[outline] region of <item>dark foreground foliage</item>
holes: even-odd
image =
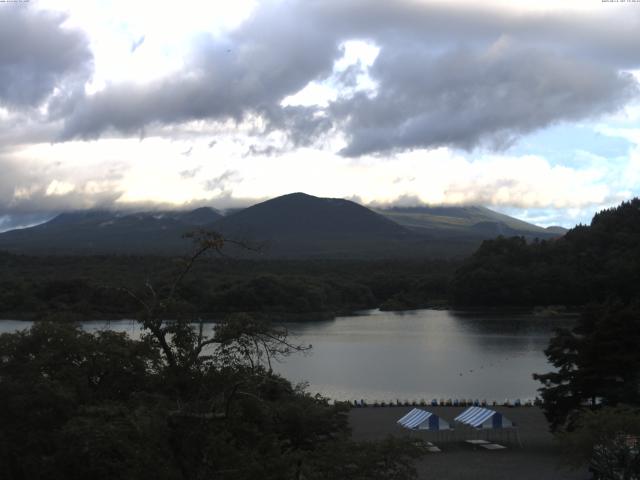
[[[534,378],[542,382],[541,392],[546,416],[554,430],[572,430],[575,426],[579,415],[585,410],[623,404],[640,406],[640,321],[640,306],[637,302],[626,304],[620,301],[611,301],[603,305],[593,305],[584,312],[573,329],[558,329],[545,352],[556,371],[544,374],[535,374]]]
[[[394,439],[381,443],[357,444],[349,439],[345,405],[331,405],[324,399],[312,396],[270,371],[263,356],[287,353],[286,338],[269,338],[276,332],[266,324],[254,323],[248,318],[237,318],[224,324],[215,339],[203,339],[174,324],[168,347],[175,355],[170,362],[154,334],[135,341],[122,334],[107,331],[90,334],[71,324],[40,322],[27,331],[0,336],[0,461],[2,477],[9,480],[36,479],[257,479],[406,479],[415,477],[411,462],[420,453],[416,446]],[[197,345],[207,342],[202,355],[189,356]]]
[[[76,324],[61,322],[38,322],[28,331],[0,335],[0,461],[9,480],[36,479],[235,479],[408,479],[416,477],[411,461],[421,454],[419,447],[407,441],[390,439],[382,444],[358,444],[350,441],[345,405],[330,405],[326,399],[308,394],[273,372],[272,361],[311,348],[290,343],[285,329],[245,314],[235,314],[218,323],[210,338],[193,326],[194,313],[181,294],[181,286],[200,258],[207,252],[219,252],[230,242],[217,233],[203,231],[194,236],[194,250],[169,283],[160,290],[147,281],[138,289],[120,289],[139,306],[140,341],[115,332],[86,333]]]
[[[485,241],[474,255],[468,259],[456,273],[451,290],[454,303],[460,305],[513,306],[560,305],[584,305],[591,302],[602,302],[612,296],[628,301],[638,297],[637,287],[640,283],[640,199],[636,198],[617,207],[597,213],[593,218],[590,226],[578,226],[566,233],[564,237],[554,240],[527,242],[522,237],[502,238]]]
[[[635,479],[640,477],[640,409],[622,406],[620,407],[606,407],[596,411],[585,411],[576,420],[576,428],[571,432],[566,432],[559,436],[561,444],[565,452],[568,464],[575,467],[587,464],[594,477],[601,480]]]

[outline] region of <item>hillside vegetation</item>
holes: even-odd
[[[236,312],[250,312],[276,320],[297,320],[302,321],[331,318],[337,314],[386,305],[398,309],[440,304],[446,299],[448,285],[458,263],[450,261],[408,261],[244,260],[210,257],[196,265],[191,276],[180,287],[180,299],[194,318],[215,318]],[[139,307],[123,289],[142,284],[149,279],[157,290],[168,289],[168,281],[183,264],[183,259],[176,257],[126,256],[23,256],[4,253],[0,255],[0,318],[27,319],[64,315],[80,319],[109,319],[136,316]]]
[[[527,242],[522,237],[500,238],[483,242],[482,246],[457,270],[452,286],[452,297],[456,305],[513,306],[558,305],[583,305],[590,302],[602,301],[613,295],[625,301],[637,297],[637,286],[640,282],[640,199],[636,198],[616,207],[596,213],[589,226],[581,225],[570,230],[562,237],[555,240]]]

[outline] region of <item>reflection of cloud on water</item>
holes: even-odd
[[[439,398],[485,398],[489,400],[534,397],[539,384],[531,379],[531,373],[549,371],[550,367],[543,353],[552,331],[551,326],[535,319],[519,317],[494,319],[480,316],[458,315],[450,311],[422,310],[398,315],[392,312],[372,312],[367,315],[339,318],[334,321],[291,325],[287,325],[296,343],[313,345],[312,356],[293,355],[274,368],[293,382],[310,381],[310,391],[339,399],[396,400],[413,400]],[[130,319],[107,322],[86,322],[83,328],[93,331],[107,328],[125,332],[134,338],[140,334],[138,324]],[[0,331],[16,330],[16,326],[0,322]],[[205,324],[205,335],[213,334],[214,324]],[[28,323],[16,322],[26,328]],[[515,322],[519,323],[515,328],[509,325]]]
[[[341,317],[332,322],[308,324],[299,329],[295,327],[297,341],[314,343],[313,360],[297,358],[285,363],[280,370],[287,378],[308,380],[314,390],[335,398],[358,398],[388,400],[398,398],[419,399],[423,397],[485,397],[498,400],[506,398],[533,397],[538,386],[531,378],[531,373],[550,369],[542,352],[546,346],[553,328],[504,328],[515,319],[505,318],[497,323],[471,317],[457,318],[450,311],[420,310],[401,314],[375,311],[366,316]]]

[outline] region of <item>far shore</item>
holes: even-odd
[[[202,323],[214,323],[230,315],[241,313],[246,313],[255,317],[267,319],[277,323],[299,323],[325,321],[331,321],[343,316],[357,316],[377,310],[386,313],[396,313],[400,315],[423,310],[451,311],[467,315],[479,314],[483,315],[490,314],[501,315],[518,314],[547,319],[556,317],[560,319],[578,316],[581,311],[581,307],[551,306],[525,307],[515,307],[511,306],[499,307],[435,305],[411,308],[388,310],[379,307],[365,310],[328,311],[324,312],[221,312],[202,314]],[[88,321],[113,321],[132,320],[136,313],[118,314],[119,318],[109,318],[110,313],[93,312],[85,314],[74,312],[58,312],[52,315],[44,315],[33,312],[13,312],[0,316],[0,321],[20,321],[29,322],[45,320],[81,322]]]

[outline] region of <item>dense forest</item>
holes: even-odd
[[[449,283],[458,264],[448,260],[403,261],[399,260],[366,261],[326,260],[241,260],[213,255],[203,259],[196,264],[191,275],[179,287],[184,310],[189,310],[194,317],[209,319],[221,317],[228,313],[247,312],[281,321],[331,318],[337,314],[372,308],[400,309],[441,305],[446,302]],[[169,281],[184,263],[184,258],[145,256],[28,256],[0,253],[0,317],[18,319],[43,318],[62,315],[66,318],[85,319],[110,319],[137,315],[139,307],[126,291],[149,281],[158,291],[167,287]]]
[[[271,370],[273,361],[311,348],[290,342],[285,329],[245,314],[230,315],[221,320],[210,338],[193,325],[189,303],[183,302],[181,288],[204,251],[219,250],[224,241],[218,234],[206,234],[198,239],[194,253],[168,278],[166,288],[157,289],[146,282],[126,291],[139,308],[138,320],[144,333],[139,341],[130,339],[124,334],[107,331],[88,333],[72,322],[36,322],[30,329],[0,336],[0,461],[4,477],[12,480],[35,479],[189,479],[216,478],[234,480],[265,479],[415,479],[412,460],[424,453],[424,446],[409,439],[359,443],[351,441],[347,418],[348,405],[332,404],[320,396],[308,395],[303,384],[295,386]]]
[[[637,198],[613,208],[597,213],[589,226],[581,225],[574,228],[559,239],[529,242],[520,237],[502,238],[487,241],[458,269],[451,287],[451,294],[454,305],[515,306],[559,305],[581,306],[594,301],[601,302],[612,296],[625,300],[637,297],[640,280],[640,199]]]

